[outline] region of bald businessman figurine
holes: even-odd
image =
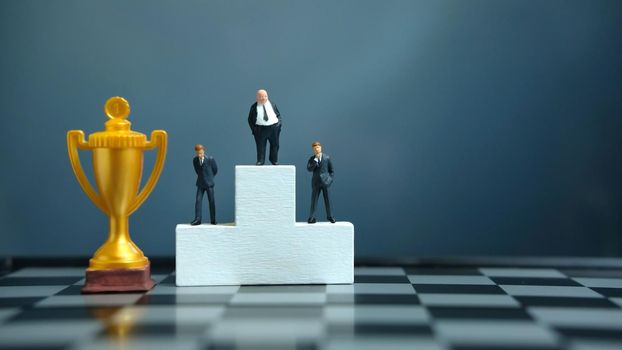
[[[200,225],[202,216],[202,202],[204,193],[207,192],[208,197],[211,222],[214,226],[216,223],[215,203],[214,192],[214,178],[218,170],[216,162],[214,158],[205,154],[205,149],[203,145],[197,144],[195,148],[196,155],[193,159],[193,163],[194,169],[197,175],[196,185],[197,187],[195,207],[195,218],[191,223],[191,225]]]
[[[324,202],[328,221],[335,224],[335,219],[332,217],[330,203],[329,193],[328,189],[332,183],[334,174],[332,162],[329,156],[322,152],[322,147],[319,141],[311,143],[314,154],[309,158],[307,166],[308,171],[313,172],[312,179],[312,190],[310,216],[307,223],[312,224],[316,223],[315,214],[316,205],[320,191],[323,193]]]
[[[256,165],[263,165],[265,160],[266,142],[270,141],[270,149],[269,160],[274,165],[278,165],[279,138],[281,130],[281,117],[277,106],[268,99],[268,94],[266,90],[261,89],[256,92],[256,102],[251,105],[248,117],[248,123],[255,140],[256,145],[257,159]]]

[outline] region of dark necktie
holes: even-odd
[[[264,116],[264,121],[268,121],[268,117],[267,112],[265,107],[265,103],[263,106]]]

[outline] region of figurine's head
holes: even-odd
[[[199,144],[196,144],[194,148],[197,156],[199,157],[203,157],[205,153],[205,149],[203,145]]]
[[[266,90],[262,89],[256,91],[256,99],[258,104],[265,104],[268,100],[268,94]]]
[[[316,141],[312,143],[312,148],[315,154],[321,154],[322,150],[322,147],[320,142],[318,141]]]

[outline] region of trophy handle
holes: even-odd
[[[158,147],[158,152],[152,172],[147,182],[136,198],[134,202],[130,207],[128,215],[131,215],[134,211],[138,209],[150,194],[155,186],[163,169],[167,148],[167,133],[163,130],[154,130],[151,134],[151,140],[147,142],[145,149],[148,150]]]
[[[80,160],[78,149],[89,150],[88,142],[85,141],[84,132],[80,130],[70,130],[67,134],[67,139],[68,151],[72,169],[81,187],[91,201],[103,212],[107,214],[107,210],[105,205],[95,190],[94,190],[85,174],[82,166]]]

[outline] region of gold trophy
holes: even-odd
[[[82,293],[145,291],[151,289],[155,283],[150,276],[150,264],[148,259],[129,237],[129,216],[139,208],[154,188],[162,171],[166,155],[167,135],[164,130],[154,130],[151,134],[151,141],[147,140],[146,135],[130,129],[131,123],[126,119],[130,112],[129,102],[121,97],[112,97],[106,102],[104,110],[110,119],[105,124],[105,130],[91,134],[86,142],[83,130],[68,130],[67,137],[68,151],[73,171],[80,185],[90,200],[109,217],[109,235],[107,241],[99,248],[91,259],[86,274],[86,281]],[[143,189],[139,191],[143,167],[143,151],[158,147],[158,152],[153,170]],[[91,150],[94,175],[98,191],[94,190],[84,172],[79,158],[78,149]]]

